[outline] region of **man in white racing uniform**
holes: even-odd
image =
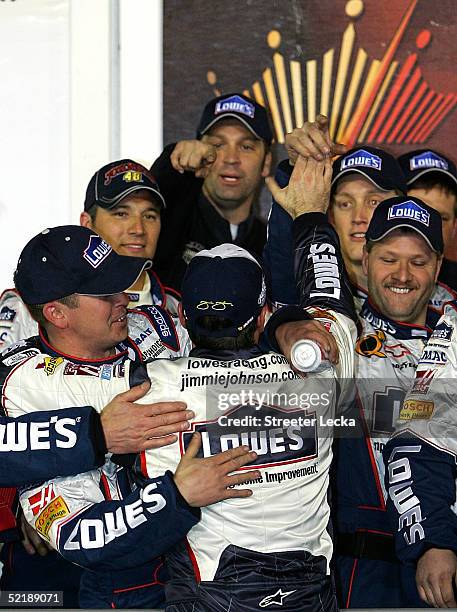
[[[357,426],[356,434],[337,439],[334,478],[334,495],[336,543],[335,573],[340,607],[406,607],[419,604],[412,574],[405,572],[395,554],[392,528],[387,516],[382,450],[394,428],[397,415],[423,349],[437,320],[437,314],[428,304],[440,269],[443,247],[440,214],[418,199],[405,196],[390,198],[378,204],[367,229],[363,261],[364,271],[368,279],[369,298],[363,305],[359,319],[360,330],[355,349],[356,394],[352,407]],[[281,203],[282,191],[273,185],[275,200]],[[296,255],[296,265],[306,266],[306,261]]]

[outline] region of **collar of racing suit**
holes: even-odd
[[[384,328],[388,329],[389,333],[399,339],[423,338],[428,339],[440,316],[436,311],[430,308],[427,309],[427,315],[426,326],[414,325],[407,323],[403,323],[389,318],[382,314],[376,307],[369,297],[364,303],[361,311],[360,316],[371,323],[376,327]]]
[[[150,284],[151,303],[156,305],[160,305],[165,307],[166,301],[166,295],[165,290],[158,276],[151,268],[146,271]],[[139,301],[140,293],[141,292],[128,290],[126,292],[129,297],[129,302],[132,303],[131,307],[133,308],[135,303]]]
[[[194,348],[190,353],[191,357],[211,359],[219,361],[230,361],[236,359],[248,359],[256,357],[264,353],[258,345],[256,345],[248,349],[230,350],[213,350],[202,348]]]

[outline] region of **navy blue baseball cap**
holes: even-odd
[[[14,276],[14,283],[23,301],[27,304],[42,304],[74,294],[97,296],[117,294],[125,291],[136,281],[144,270],[151,267],[152,261],[141,258],[118,255],[111,246],[93,231],[88,228],[80,226],[69,225],[46,229],[30,240],[21,253]]]
[[[443,253],[442,221],[439,213],[419,199],[407,196],[397,196],[383,201],[376,207],[365,235],[366,241],[376,242],[381,240],[391,232],[402,227],[410,228],[420,234],[434,252],[439,254]]]
[[[197,130],[197,138],[200,139],[215,124],[222,119],[233,118],[240,122],[257,138],[263,140],[270,146],[273,136],[269,120],[268,114],[265,108],[254,100],[240,93],[232,93],[220,96],[213,99],[208,102],[203,111]]]
[[[142,165],[130,159],[123,159],[109,163],[98,170],[92,177],[87,187],[84,205],[84,210],[88,211],[93,205],[97,205],[105,209],[111,209],[117,206],[123,198],[138,190],[146,190],[152,193],[155,201],[159,203],[161,207],[165,207],[166,205],[157,183],[149,170]]]
[[[261,265],[249,252],[234,244],[222,244],[212,249],[198,252],[192,259],[188,267],[181,286],[183,310],[190,330],[203,336],[220,337],[235,337],[252,321],[258,316],[266,301],[266,279]],[[201,318],[208,315],[225,319],[229,322],[226,327],[210,332],[200,325]]]
[[[350,173],[357,173],[363,176],[380,189],[385,191],[390,190],[398,190],[403,193],[406,193],[407,189],[406,181],[400,165],[394,156],[378,148],[367,146],[360,146],[351,149],[346,154],[341,156],[333,162],[332,187],[343,176]]]
[[[456,166],[452,160],[430,149],[418,149],[402,155],[398,157],[398,161],[405,175],[408,186],[412,186],[415,181],[426,174],[435,173],[439,173],[447,176],[452,180],[457,188],[457,171]]]

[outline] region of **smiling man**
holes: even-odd
[[[92,229],[104,238],[118,254],[153,259],[155,254],[161,228],[161,215],[165,208],[165,201],[154,178],[146,168],[130,159],[124,159],[111,162],[98,170],[91,179],[87,188],[84,209],[80,217],[81,225]],[[145,271],[128,291],[131,308],[145,304],[158,304],[165,307],[175,315],[177,311],[177,297],[175,292],[171,292],[164,288],[155,272],[150,269]]]
[[[161,225],[161,211],[165,206],[165,202],[153,177],[145,167],[130,159],[122,159],[110,163],[97,170],[88,184],[84,206],[80,219],[81,225],[93,230],[105,240],[104,246],[86,254],[96,267],[108,248],[112,247],[117,254],[142,258],[145,263],[154,256]],[[80,340],[85,340],[84,358],[91,358],[85,351],[101,339],[109,346],[114,346],[120,340],[116,337],[126,333],[127,325],[125,314],[127,305],[136,309],[150,304],[159,322],[168,330],[173,328],[167,312],[159,312],[162,306],[173,313],[177,311],[178,295],[165,289],[148,263],[125,294],[97,302],[81,295],[77,308],[69,308],[69,315],[81,332],[81,337],[64,338],[66,354],[79,354]],[[5,589],[22,588],[32,589],[34,583],[28,582],[28,578],[35,577],[41,585],[52,590],[53,583],[45,582],[45,578],[53,577],[60,573],[66,575],[69,583],[65,591],[77,590],[78,575],[70,584],[70,575],[77,573],[75,565],[66,570],[60,557],[53,555],[55,562],[49,556],[45,559],[37,558],[34,546],[29,546],[26,534],[23,549],[19,542],[10,542],[3,548],[2,557],[8,561],[5,565],[1,586]],[[0,301],[0,349],[5,349],[15,343],[38,333],[37,319],[39,323],[44,324],[43,316],[25,305],[15,288],[4,292]],[[173,336],[158,336],[147,327],[135,336],[139,341],[141,333],[150,335],[140,344],[150,358],[168,353],[166,346]],[[5,491],[6,500],[14,499],[13,493]],[[66,600],[66,606],[76,605],[74,600]],[[128,280],[123,288],[130,284]]]
[[[367,276],[369,294],[360,311],[359,334],[355,347],[355,381],[350,381],[355,395],[347,402],[357,426],[348,435],[344,433],[334,442],[336,459],[333,472],[333,512],[336,541],[334,563],[337,590],[340,608],[401,608],[421,605],[414,583],[414,574],[403,569],[395,554],[392,527],[387,517],[382,450],[394,428],[402,400],[409,387],[424,347],[437,320],[437,314],[429,305],[442,260],[443,244],[440,214],[417,198],[399,196],[383,200],[375,209],[365,233],[366,245],[362,249],[361,264]],[[306,253],[295,247],[295,271],[312,267]],[[292,184],[293,173],[289,186],[282,189],[271,179],[269,186],[277,203],[283,206],[284,194]],[[287,339],[291,345],[301,337],[294,333]],[[296,219],[292,223],[292,237],[297,238]],[[308,164],[317,163],[309,157]]]
[[[161,227],[161,215],[165,205],[165,201],[153,177],[145,167],[130,159],[115,160],[101,168],[92,176],[87,188],[83,211],[80,216],[80,224],[93,230],[112,246],[118,254],[149,259],[154,258]],[[37,333],[37,326],[15,289],[6,289],[0,299],[0,351],[14,343]],[[144,271],[128,291],[130,309],[151,304],[165,307],[172,315],[177,315],[177,308],[179,301],[179,294],[168,287],[164,287],[154,270],[150,268]]]
[[[394,426],[402,400],[410,384],[423,349],[437,320],[436,312],[428,306],[442,263],[443,244],[440,214],[419,199],[405,196],[386,199],[377,206],[366,232],[366,244],[363,249],[362,264],[368,280],[368,298],[361,309],[360,318],[361,331],[356,346],[356,379],[357,397],[354,403],[354,412],[359,424],[359,436],[338,439],[334,494],[337,541],[335,566],[340,607],[408,607],[419,605],[413,574],[406,575],[395,555],[392,528],[386,514],[386,493],[383,486],[384,474],[382,451]]]
[[[198,126],[196,139],[182,141],[167,146],[151,168],[167,203],[167,208],[163,216],[162,232],[157,249],[156,267],[161,277],[172,287],[179,290],[183,276],[190,261],[197,252],[225,243],[233,243],[261,256],[266,237],[265,223],[257,216],[256,205],[263,178],[269,174],[271,162],[270,145],[273,137],[267,113],[263,106],[241,94],[233,93],[214,98],[205,106]]]
[[[366,235],[367,242],[363,255],[363,268],[368,280],[368,290],[370,299],[381,311],[389,314],[390,318],[400,322],[423,326],[426,324],[427,304],[438,277],[442,260],[443,242],[441,235],[441,228],[436,215],[431,215],[420,199],[399,197],[389,200],[390,207],[387,216],[382,214],[384,207],[374,216]]]

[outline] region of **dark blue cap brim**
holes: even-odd
[[[366,234],[367,241],[372,242],[377,242],[382,240],[392,232],[398,229],[403,227],[408,228],[413,230],[421,236],[433,252],[434,252],[440,255],[442,254],[442,250],[440,250],[431,244],[429,238],[425,235],[421,229],[421,224],[415,224],[414,221],[406,221],[401,223],[397,223],[393,226],[385,230],[381,235],[374,237],[370,236]]]
[[[443,174],[449,177],[455,184],[457,189],[457,177],[449,171],[439,168],[426,168],[420,170],[414,174],[408,179],[407,183],[409,187],[414,187],[414,182],[425,175],[432,173],[438,173]]]
[[[348,168],[341,171],[333,178],[331,184],[332,188],[334,188],[336,182],[340,180],[344,175],[352,173],[360,174],[370,182],[376,187],[382,191],[394,191],[397,189],[402,190],[402,186],[394,185],[390,182],[385,180],[385,177],[378,171],[374,171],[371,175],[366,169],[362,170],[356,167]],[[406,188],[405,190],[403,186],[404,192],[406,192]]]

